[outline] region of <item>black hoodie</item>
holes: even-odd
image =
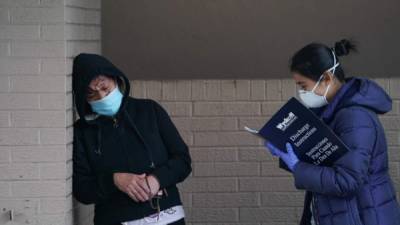
[[[73,68],[73,91],[76,109],[80,117],[74,124],[73,165],[73,195],[79,201],[85,204],[95,204],[95,212],[94,221],[95,225],[112,225],[145,217],[156,212],[148,202],[140,203],[135,202],[126,194],[117,189],[113,181],[113,172],[125,172],[139,174],[153,174],[159,181],[161,189],[166,189],[168,195],[163,197],[160,201],[161,210],[181,204],[178,190],[176,184],[184,180],[191,173],[191,160],[187,146],[182,139],[165,110],[156,101],[145,99],[136,99],[129,96],[130,88],[129,81],[123,73],[104,57],[93,54],[80,54],[74,59]],[[118,84],[123,94],[123,99],[119,111],[112,117],[94,114],[86,100],[86,92],[90,81],[98,75],[104,75],[117,78]]]

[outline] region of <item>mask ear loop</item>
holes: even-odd
[[[331,49],[331,50],[333,57],[334,63],[333,63],[334,65],[329,69],[326,71],[332,71],[333,75],[335,75],[335,72],[336,68],[340,65],[337,61],[334,50]],[[324,75],[322,74],[318,80],[316,84],[311,91],[312,92],[316,91],[314,90],[316,89],[323,78]],[[324,95],[324,96],[326,95],[330,87],[330,85]]]
[[[336,68],[340,65],[339,62],[337,62],[336,56],[334,50],[331,50],[333,57],[334,62],[333,65],[328,71],[332,71],[333,75],[335,75]]]
[[[330,83],[327,88],[327,89],[324,94],[324,98],[326,99],[326,96],[331,86]]]
[[[333,77],[335,76],[335,72],[336,68],[340,65],[339,64],[336,59],[335,53],[332,49],[332,52],[334,63],[333,67],[328,70],[329,71],[331,71],[333,75]],[[331,85],[328,85],[327,89],[324,94],[324,98],[326,102],[328,102],[326,97],[330,89]]]
[[[323,75],[321,75],[316,84],[311,91],[312,92],[314,92],[316,88],[317,88],[323,77]]]

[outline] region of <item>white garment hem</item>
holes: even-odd
[[[159,213],[158,215],[156,214],[151,215],[144,218],[125,222],[122,223],[122,225],[166,225],[175,222],[184,218],[185,216],[184,210],[181,204],[164,210]]]

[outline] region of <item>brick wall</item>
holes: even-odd
[[[67,166],[66,161],[68,150],[66,144],[70,136],[66,127],[67,122],[72,120],[67,116],[67,108],[70,107],[70,102],[66,95],[67,91],[67,80],[65,74],[65,44],[63,40],[63,7],[61,3],[56,1],[21,1],[9,0],[0,2],[0,74],[1,79],[0,100],[0,194],[1,224],[5,224],[9,210],[13,209],[15,213],[15,221],[19,224],[64,224],[67,219],[66,213],[70,207],[67,203],[66,198],[69,187],[67,179]],[[53,34],[58,32],[62,34],[58,38]]]
[[[266,153],[260,140],[242,130],[245,125],[258,129],[285,101],[296,93],[296,88],[293,81],[289,79],[281,80],[194,80],[160,81],[132,81],[132,95],[141,98],[151,98],[160,102],[167,110],[189,146],[193,161],[193,171],[192,176],[180,185],[189,222],[194,225],[209,224],[276,225],[295,225],[301,214],[303,197],[304,193],[295,190],[291,175],[277,168],[277,160]],[[394,99],[394,110],[381,118],[386,130],[390,146],[391,174],[396,184],[396,188],[400,191],[399,174],[400,150],[400,79],[376,79]]]
[[[66,55],[69,69],[68,73],[68,79],[71,80],[72,64],[73,57],[82,52],[87,52],[101,54],[101,11],[100,13],[101,4],[101,0],[66,0],[65,15],[65,29],[66,51]],[[74,223],[70,224],[83,225],[88,225],[93,224],[93,205],[85,205],[81,204],[74,199],[73,200],[69,192],[69,196],[73,202],[73,207]],[[72,161],[69,157],[67,163],[72,170]],[[72,149],[72,144],[70,141],[67,146]],[[69,128],[71,128],[72,124],[68,124]],[[72,110],[72,108],[68,109]]]
[[[94,52],[100,52],[100,0],[0,0],[0,7],[0,224],[8,224],[9,210],[13,210],[16,224],[44,225],[73,224],[73,202],[71,192],[72,158],[72,110],[71,75],[72,57],[81,51]],[[82,211],[78,206],[77,213]]]
[[[93,206],[85,206],[74,201],[71,194],[72,156],[72,107],[71,80],[72,58],[80,52],[101,53],[100,0],[0,0],[0,7],[0,224],[6,224],[9,210],[14,210],[16,224],[45,225],[91,225],[93,216]],[[257,128],[266,120],[291,96],[295,95],[295,87],[292,80],[189,80],[167,81],[132,81],[133,90],[131,94],[136,97],[152,98],[162,103],[170,114],[190,148],[193,160],[193,174],[186,182],[180,185],[188,218],[190,224],[203,224],[284,225],[295,224],[300,214],[303,194],[295,190],[291,176],[277,169],[275,159],[265,152],[259,140],[241,130],[244,125]],[[394,111],[380,118],[385,126],[390,147],[391,171],[397,190],[400,190],[400,151],[400,78],[376,80],[394,97]]]

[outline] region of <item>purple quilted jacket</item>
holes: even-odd
[[[362,78],[350,78],[342,87],[331,103],[322,110],[321,117],[351,150],[336,162],[333,167],[322,167],[301,162],[296,165],[294,169],[295,184],[298,189],[302,189],[312,192],[314,205],[313,215],[318,225],[400,225],[400,209],[396,197],[396,191],[389,175],[387,145],[384,130],[377,116],[379,114],[383,114],[391,110],[392,101],[385,91],[372,81]]]

